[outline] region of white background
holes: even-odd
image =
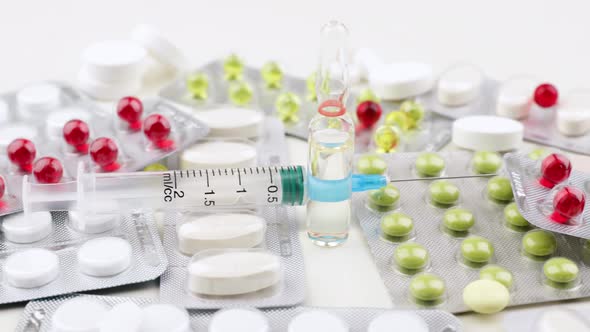
[[[467,61],[480,65],[492,78],[505,79],[516,74],[526,73],[554,83],[564,92],[570,89],[590,86],[590,38],[589,1],[511,1],[507,0],[485,1],[464,0],[450,1],[328,1],[312,0],[282,1],[123,1],[119,0],[83,1],[24,1],[0,0],[0,91],[15,89],[30,81],[49,79],[74,81],[80,65],[80,53],[85,46],[99,40],[126,38],[137,23],[149,23],[156,26],[182,49],[195,66],[231,52],[240,53],[250,64],[259,65],[270,59],[278,60],[291,73],[304,77],[315,67],[319,27],[330,19],[338,19],[346,24],[351,32],[353,45],[373,48],[388,61],[403,60],[419,60],[432,63],[438,72],[455,61]],[[302,235],[305,250],[308,291],[306,304],[317,306],[351,306],[390,307],[391,303],[373,263],[361,233],[355,227],[347,244],[335,250],[314,248]],[[467,331],[501,331],[501,315],[482,316],[469,314],[461,316]],[[0,331],[11,331],[16,324],[24,304],[0,306]],[[157,297],[156,282],[106,291],[100,293]],[[290,140],[292,162],[304,164],[306,147],[302,142]],[[576,158],[576,166],[590,167],[589,158]]]

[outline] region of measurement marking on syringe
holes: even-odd
[[[273,184],[273,181],[272,170],[269,171],[270,179],[270,183]]]
[[[241,186],[242,185],[241,180],[241,176],[239,168],[237,171],[238,175],[239,185]]]
[[[190,176],[189,170],[186,170],[187,178],[191,177]]]
[[[193,171],[193,177],[197,178],[196,177],[196,172],[193,168],[192,173]]]
[[[209,179],[208,170],[206,170],[206,184],[208,188],[209,186]]]
[[[181,170],[179,173],[181,178],[183,178],[183,174]]]

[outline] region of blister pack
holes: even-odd
[[[267,307],[275,307],[295,305],[303,302],[305,293],[303,256],[298,237],[293,208],[279,207],[265,207],[255,212],[251,211],[227,210],[198,213],[184,213],[166,214],[163,241],[170,264],[168,269],[161,278],[160,289],[160,300],[192,309],[213,309],[238,306]],[[212,229],[205,229],[211,223]]]
[[[195,109],[194,116],[207,124],[214,135],[253,137],[257,131],[251,129],[261,118],[260,113],[276,116],[284,122],[286,134],[303,139],[308,139],[308,123],[317,112],[317,103],[315,99],[315,76],[311,75],[307,80],[288,75],[283,75],[279,66],[271,62],[261,69],[245,66],[237,58],[229,57],[228,59],[214,61],[177,80],[160,92],[160,96]],[[450,141],[451,121],[431,113],[422,121],[420,126],[413,125],[414,119],[405,120],[395,116],[385,116],[401,107],[399,103],[383,101],[378,107],[383,119],[377,124],[372,121],[372,129],[359,130],[357,150],[364,151],[374,148],[374,129],[385,122],[389,125],[399,126],[401,132],[395,132],[402,140],[396,150],[409,151],[418,151],[426,149],[439,149]],[[365,105],[360,105],[357,101],[359,96],[353,95],[348,100],[346,107],[351,114],[358,113],[357,106],[364,109],[360,112],[365,112]],[[276,66],[277,75],[269,77],[268,66]],[[234,61],[239,61],[239,70],[233,67]]]
[[[540,228],[555,232],[590,240],[590,206],[585,197],[589,187],[589,175],[572,169],[571,163],[564,155],[556,154],[551,154],[541,161],[535,161],[522,154],[512,153],[505,156],[507,168],[514,190],[515,200],[522,215],[531,223]]]
[[[147,330],[152,331],[155,327],[165,326],[172,331],[200,331],[221,332],[248,331],[286,331],[293,332],[308,331],[312,328],[320,328],[327,331],[374,332],[390,331],[392,326],[409,331],[452,332],[462,331],[462,326],[459,320],[449,313],[439,310],[393,310],[369,308],[326,308],[300,307],[259,310],[247,308],[212,311],[195,311],[183,312],[174,308],[157,304],[154,300],[138,298],[84,295],[74,295],[33,301],[28,304],[15,331],[24,332],[28,329],[33,328],[40,332],[59,331],[58,327],[67,327],[69,322],[65,316],[71,304],[82,304],[88,307],[93,306],[101,309],[94,316],[86,315],[76,323],[91,327],[101,327],[105,331],[112,331],[107,328],[112,318],[127,313],[126,319],[121,319],[119,324],[126,324],[127,331],[131,332]],[[163,322],[154,322],[146,315],[157,314],[156,318]],[[83,309],[75,311],[82,313]],[[174,317],[176,321],[170,321]],[[190,326],[186,326],[187,320]]]
[[[509,312],[504,315],[503,325],[506,332],[522,332],[545,331],[549,332],[554,331],[588,331],[590,328],[590,322],[587,318],[588,305],[568,306],[560,305],[559,307],[545,308],[539,308],[529,309],[525,311],[521,311]]]
[[[393,183],[382,189],[362,194],[355,194],[353,200],[355,211],[379,270],[395,304],[402,307],[433,307],[455,312],[474,311],[488,313],[495,312],[509,306],[584,297],[588,296],[590,273],[587,243],[579,239],[533,228],[519,213],[513,198],[511,186],[500,157],[483,157],[500,163],[483,163],[480,156],[467,153],[441,154],[437,156],[446,162],[442,168],[439,159],[429,154],[402,154],[380,156]],[[415,177],[415,169],[422,170],[421,177]],[[403,176],[407,176],[411,179],[404,182]],[[366,166],[361,161],[357,168]],[[462,171],[466,177],[457,176]],[[493,164],[495,168],[484,167]]]
[[[123,98],[117,106],[117,112],[106,111],[73,89],[60,83],[46,82],[29,85],[16,92],[0,95],[0,112],[2,123],[0,129],[0,169],[6,193],[0,197],[4,203],[0,209],[0,216],[21,210],[20,200],[23,176],[28,174],[31,181],[49,185],[55,183],[72,181],[76,177],[79,162],[83,162],[91,172],[135,171],[185,148],[208,134],[208,129],[203,123],[184,113],[170,103],[160,99],[150,99],[143,101],[133,97]]]
[[[137,213],[119,216],[103,216],[93,219],[91,223],[95,228],[88,228],[86,233],[80,232],[77,227],[81,217],[73,212],[37,212],[32,215],[33,219],[28,223],[22,220],[22,213],[3,217],[2,224],[3,235],[0,244],[0,268],[2,273],[0,296],[0,303],[10,303],[76,292],[107,288],[152,280],[160,276],[166,270],[167,260],[153,217],[149,214]]]

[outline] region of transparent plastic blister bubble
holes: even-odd
[[[564,171],[564,167],[558,160],[542,169],[545,163],[532,160],[525,155],[513,153],[505,156],[509,176],[510,176],[515,196],[515,200],[522,215],[531,223],[538,227],[554,232],[590,240],[590,209],[586,196],[588,192],[588,174],[576,170],[572,170],[568,160],[569,171]]]
[[[135,171],[171,155],[207,135],[208,130],[204,124],[188,115],[170,103],[159,99],[148,99],[142,102],[134,97],[137,112],[128,111],[122,112],[110,111],[87,99],[84,95],[65,85],[57,82],[43,82],[29,85],[18,91],[0,95],[0,171],[6,183],[6,192],[0,208],[0,216],[21,210],[22,180],[24,175],[29,175],[30,181],[42,184],[66,183],[74,181],[80,161],[90,170],[94,172]],[[126,121],[133,122],[134,126],[128,126]]]
[[[2,221],[3,235],[0,244],[1,254],[0,267],[2,271],[0,298],[0,303],[10,303],[76,292],[108,288],[152,280],[160,276],[166,269],[167,259],[160,241],[155,222],[150,214],[139,213],[117,216],[115,220],[104,220],[102,232],[92,233],[82,233],[74,227],[75,217],[66,212],[43,212],[34,216],[33,223],[26,224],[24,220],[9,220],[20,215],[4,216]],[[47,222],[47,229],[39,226]]]
[[[164,237],[163,241],[170,264],[168,269],[161,278],[160,295],[162,301],[179,305],[191,309],[212,309],[237,306],[272,307],[295,305],[303,301],[305,291],[303,259],[294,217],[294,209],[283,207],[267,207],[255,211],[217,210],[199,213],[169,213],[165,216]],[[181,248],[186,246],[186,236],[181,236],[178,231],[186,221],[198,218],[215,218],[229,222],[231,218],[241,218],[237,213],[243,214],[242,219],[261,218],[266,224],[263,235],[258,231],[241,229],[238,236],[215,241],[215,249],[210,243],[192,255],[183,253]],[[234,276],[208,276],[201,273],[207,266],[214,270],[216,265],[222,270],[227,263],[233,266],[244,265],[233,270]],[[193,238],[192,244],[198,243]],[[254,244],[263,238],[260,243]]]
[[[481,69],[476,66],[469,64],[457,64],[450,67],[442,73],[439,77],[436,87],[433,91],[418,98],[419,102],[423,103],[428,110],[448,118],[457,119],[465,116],[476,115],[490,115],[495,114],[495,110],[496,98],[498,93],[499,83],[485,75]]]
[[[303,316],[311,317],[311,324],[323,323],[315,320],[327,317],[332,321],[336,320],[343,327],[347,327],[346,331],[355,332],[377,332],[384,331],[383,326],[394,326],[414,331],[449,332],[462,332],[462,325],[458,318],[446,312],[439,310],[411,310],[364,308],[334,308],[300,307],[268,309],[260,310],[246,307],[239,309],[227,309],[216,311],[188,311],[191,331],[204,331],[217,332],[236,331],[240,329],[262,331],[287,331],[298,332],[295,325],[303,323]],[[138,306],[141,311],[145,312],[146,308],[157,304],[154,300],[141,298],[103,296],[89,295],[71,295],[40,300],[31,302],[27,305],[15,331],[22,332],[32,328],[42,332],[53,331],[56,312],[65,303],[74,299],[81,299],[104,306],[110,311],[114,308],[123,304]],[[332,325],[331,331],[337,327]]]
[[[230,95],[229,89],[232,83],[226,79],[224,64],[228,59],[222,59],[210,63],[180,78],[160,92],[160,96],[193,108],[197,118],[216,122],[215,111],[228,112],[235,109],[237,116],[245,116],[236,111],[242,110],[249,113],[259,110],[268,115],[274,115],[284,122],[286,134],[303,139],[308,138],[308,123],[317,112],[317,102],[315,98],[315,74],[310,75],[307,79],[300,78],[283,73],[281,84],[273,88],[269,88],[267,82],[264,78],[264,68],[261,70],[241,64],[241,77],[251,88],[252,97],[244,103],[236,102]],[[420,127],[405,131],[402,136],[404,151],[417,151],[422,150],[435,143],[435,147],[429,149],[439,150],[450,141],[450,135],[451,121],[436,115],[428,115]],[[369,129],[359,130],[357,137],[357,149],[366,150],[371,148],[374,130],[380,125],[384,123],[386,115],[392,111],[399,109],[400,103],[385,101],[380,101],[382,112],[379,122],[374,124]],[[206,94],[194,93],[190,85],[191,80],[197,81],[206,79]],[[353,93],[346,106],[349,113],[357,115],[358,111],[357,95]],[[237,135],[245,137],[253,137],[252,131],[235,128]],[[254,121],[256,114],[251,114],[245,121]],[[217,129],[211,126],[212,134],[227,128]],[[197,84],[202,90],[203,84]],[[442,135],[443,128],[446,134]]]
[[[590,150],[590,146],[588,138],[588,132],[590,129],[590,91],[586,90],[575,90],[569,92],[562,97],[561,95],[557,106],[548,108],[544,108],[534,105],[531,109],[529,116],[523,121],[525,128],[525,139],[541,144],[551,146],[565,150],[587,155]]]
[[[469,167],[471,158],[460,158],[460,153],[444,159],[448,161],[443,178],[416,178],[411,171],[417,154],[398,154],[384,157],[389,165],[396,193],[396,199],[388,201],[393,207],[387,211],[371,208],[371,201],[385,201],[384,194],[376,195],[372,192],[354,195],[353,204],[358,219],[363,230],[379,271],[395,305],[401,307],[437,308],[454,312],[463,312],[471,310],[463,301],[463,290],[468,284],[481,278],[480,274],[483,268],[492,264],[503,267],[512,274],[512,281],[509,287],[509,306],[577,298],[589,296],[586,285],[590,282],[590,271],[588,257],[588,243],[580,239],[534,228],[518,214],[518,210],[514,203],[509,178],[505,173],[511,169],[509,165],[497,175],[491,174],[474,176]],[[445,188],[433,190],[434,185],[443,181]],[[393,217],[403,213],[405,218]],[[396,170],[402,170],[403,174],[395,174]],[[560,274],[564,270],[576,272]],[[395,237],[406,232],[406,237]]]

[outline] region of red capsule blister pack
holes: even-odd
[[[99,105],[71,87],[55,82],[41,82],[28,85],[15,92],[0,94],[0,178],[2,183],[0,197],[0,216],[22,210],[20,201],[23,177],[27,175],[27,181],[48,185],[67,182],[75,180],[79,164],[83,162],[85,170],[97,172],[135,171],[164,158],[206,136],[209,130],[205,125],[169,102],[156,98],[143,100],[134,96],[123,97],[117,104],[110,107]]]
[[[547,230],[590,240],[590,209],[587,205],[586,197],[590,188],[590,174],[585,173],[574,170],[571,162],[567,156],[557,153],[550,154],[540,161],[531,160],[527,155],[512,153],[505,156],[506,165],[512,184],[515,200],[521,213],[527,221],[536,226]]]

